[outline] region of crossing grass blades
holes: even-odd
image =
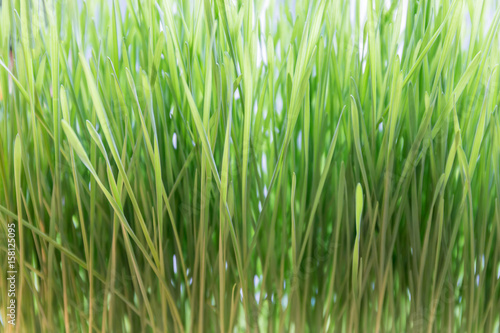
[[[496,0],[417,0],[399,1],[363,0],[272,1],[258,0],[86,0],[2,0],[0,16],[0,266],[7,272],[9,225],[15,229],[16,295],[16,327],[8,324],[9,282],[3,274],[0,280],[0,326],[8,332],[498,332],[500,323],[500,68],[500,3]]]

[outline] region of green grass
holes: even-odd
[[[499,332],[500,326],[500,71],[499,0],[426,0],[390,1],[374,0],[256,1],[226,0],[86,0],[2,0],[0,20],[0,271],[8,271],[8,233],[16,230],[16,327],[7,324],[8,284],[5,272],[0,280],[0,324],[2,332],[397,332]]]

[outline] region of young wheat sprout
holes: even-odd
[[[0,332],[500,332],[500,0],[0,0],[0,272]]]

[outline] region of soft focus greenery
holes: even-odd
[[[6,324],[7,290],[6,272],[0,280],[0,324],[2,332],[232,332],[499,332],[500,315],[500,73],[499,0],[310,0],[284,1],[262,0],[2,0],[0,16],[0,271],[7,272],[7,225],[15,222],[17,238],[17,327]]]

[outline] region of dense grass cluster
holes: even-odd
[[[279,1],[267,0],[2,0],[0,18],[0,269],[7,272],[9,226],[15,225],[17,278],[17,326],[7,324],[8,284],[4,272],[0,280],[0,331],[13,332],[290,332],[498,332],[500,323],[500,68],[500,3],[496,0],[316,0]]]

